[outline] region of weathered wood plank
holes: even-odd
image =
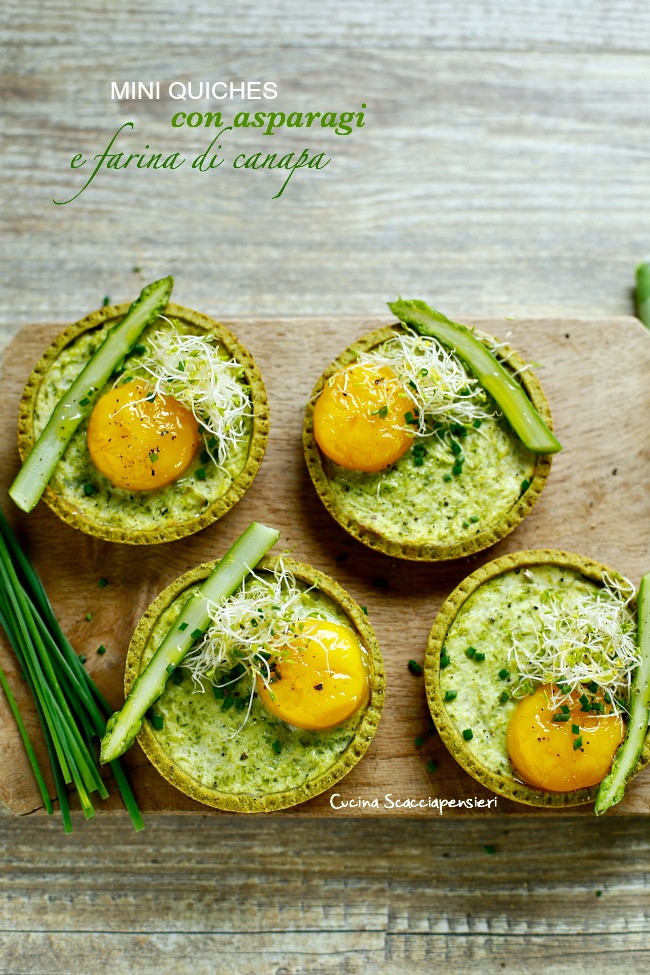
[[[297,172],[281,200],[271,199],[280,184],[275,172],[239,173],[225,167],[202,176],[186,167],[174,172],[127,171],[102,173],[76,202],[56,208],[50,199],[66,199],[83,184],[68,166],[74,151],[100,152],[124,120],[133,119],[137,128],[124,144],[125,149],[181,147],[190,158],[207,145],[205,130],[171,130],[171,103],[111,103],[107,79],[117,71],[133,77],[132,52],[115,44],[96,46],[91,33],[81,50],[65,41],[10,60],[4,113],[8,132],[3,164],[6,275],[0,321],[1,342],[21,324],[36,320],[66,320],[72,307],[97,307],[104,295],[135,294],[144,282],[171,271],[199,307],[214,307],[219,317],[313,314],[382,314],[383,303],[397,293],[419,292],[455,315],[576,315],[629,313],[633,267],[646,251],[650,218],[647,96],[649,68],[645,57],[480,53],[476,55],[422,51],[415,58],[401,50],[295,51],[289,62],[283,48],[269,49],[263,65],[280,80],[279,109],[368,106],[366,127],[348,138],[291,129],[268,139],[238,131],[228,146],[269,149],[320,146],[333,160],[320,174]],[[237,77],[261,69],[250,53],[214,48],[208,32],[192,57],[192,76],[209,78],[224,61]],[[170,51],[153,46],[137,60],[139,74],[170,77]]]
[[[425,971],[436,961],[451,972],[466,972],[470,963],[486,974],[506,970],[534,975],[548,965],[560,972],[611,972],[621,951],[630,963],[647,963],[650,904],[646,880],[649,849],[646,823],[641,820],[580,821],[561,817],[543,825],[517,818],[510,822],[360,823],[338,820],[320,828],[306,821],[267,820],[263,833],[257,823],[231,818],[154,819],[141,837],[105,818],[81,828],[62,843],[58,824],[43,820],[10,820],[0,817],[0,967],[15,974],[74,970],[70,959],[84,957],[84,975],[125,970],[125,959],[140,947],[137,972],[328,972],[335,973]]]

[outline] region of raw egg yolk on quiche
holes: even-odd
[[[385,365],[360,364],[339,372],[328,381],[314,407],[313,421],[315,441],[326,456],[344,468],[371,473],[378,472],[398,460],[412,444],[413,436],[406,427],[408,416],[414,414],[415,407],[393,370]]]
[[[271,681],[268,688],[258,676],[258,691],[263,702],[269,712],[293,727],[308,730],[324,730],[332,728],[344,722],[366,703],[369,693],[368,676],[360,643],[354,633],[347,627],[328,621],[317,619],[309,619],[292,624],[292,634],[282,645],[282,651],[271,662]]]
[[[612,714],[597,717],[582,711],[580,701],[572,697],[565,704],[566,711],[551,704],[552,685],[542,685],[532,694],[520,700],[512,714],[507,731],[507,744],[512,765],[526,783],[548,792],[562,792],[591,787],[601,782],[610,769],[614,755],[625,735],[625,726],[620,716]]]
[[[131,491],[143,491],[163,487],[181,476],[192,462],[200,443],[197,420],[189,410],[174,398],[160,394],[154,396],[149,387],[140,382],[134,381],[114,388],[100,398],[94,408],[89,421],[87,436],[88,448],[94,464],[109,480],[113,486]]]

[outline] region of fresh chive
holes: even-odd
[[[216,700],[224,700],[225,696],[226,696],[224,688],[220,686],[213,685],[213,694]]]
[[[89,397],[85,397],[79,400],[79,405],[83,406],[87,406],[90,402],[90,398]]]
[[[579,697],[579,701],[583,708],[588,708],[590,704],[589,700],[585,694],[583,694]]]
[[[580,728],[577,724],[572,724],[571,728],[572,734],[577,735],[581,734],[580,733]]]
[[[150,722],[155,730],[162,730],[164,726],[164,720],[162,715],[155,713],[150,715]]]
[[[198,480],[202,481],[206,480],[207,475],[205,469],[201,467],[195,471],[195,475]]]
[[[94,618],[92,613],[88,611],[85,615],[85,620],[88,622],[92,622]]]
[[[477,652],[476,648],[471,645],[469,646],[468,646],[465,652],[468,657],[471,658],[475,657],[475,656]]]
[[[89,483],[85,483],[83,487],[83,491],[85,496],[91,496],[96,493],[96,489],[93,485]]]
[[[463,466],[460,462],[453,465],[452,469],[452,473],[457,476],[461,474],[463,470]]]
[[[437,771],[438,765],[436,761],[432,759],[427,761],[426,767],[428,772],[432,774]]]
[[[593,693],[597,693],[599,689],[599,685],[594,681],[592,680],[588,685],[589,690]]]
[[[467,728],[463,730],[462,735],[464,739],[464,740],[468,741],[473,739],[473,732],[471,728]]]
[[[462,452],[462,448],[459,442],[452,439],[451,444],[451,448],[454,455],[460,455]]]
[[[448,702],[455,700],[457,696],[457,691],[452,689],[446,691],[444,696],[444,700]]]
[[[420,676],[423,672],[423,668],[421,664],[414,660],[409,660],[408,665],[408,669],[411,674],[415,676]]]
[[[199,639],[204,636],[204,631],[198,628],[194,629],[191,633],[191,637],[194,641]],[[179,628],[180,630],[180,625]]]
[[[104,655],[106,652],[106,648],[104,644],[100,644],[96,651],[98,655]]]
[[[172,675],[172,680],[175,685],[180,685],[183,681],[183,674],[181,669],[177,668]]]
[[[450,662],[450,657],[447,655],[442,655],[440,659],[440,669],[444,669],[449,666]]]
[[[560,723],[568,722],[570,720],[570,716],[571,715],[567,714],[560,713],[553,716],[553,722]]]
[[[65,831],[70,832],[72,828],[66,785],[74,785],[83,814],[89,819],[94,812],[90,796],[95,791],[103,800],[108,793],[97,766],[92,739],[104,733],[109,706],[84,668],[81,655],[77,655],[60,628],[41,582],[33,566],[20,547],[0,510],[0,622],[5,630],[32,695],[48,753]],[[121,765],[116,760],[111,768],[135,828],[142,829],[142,819]]]
[[[447,473],[443,475],[443,480],[446,482],[450,482],[452,479],[452,475],[451,475]]]
[[[280,742],[276,740],[272,743],[272,747],[273,751],[277,754],[280,754],[282,750],[282,746]]]
[[[473,421],[473,427],[477,429],[482,425],[482,423],[481,419],[477,418]]]
[[[419,749],[420,748],[424,745],[424,739],[420,736],[416,736],[414,740],[415,747]]]
[[[479,516],[475,515],[470,515],[470,522],[474,523],[474,524],[478,522],[479,520]]]
[[[185,620],[184,622],[180,623],[178,627],[179,632],[180,631],[184,631],[188,628],[188,624]]]
[[[528,479],[524,479],[521,484],[521,486],[520,490],[522,494],[526,492],[530,486],[530,482]]]
[[[98,586],[101,588],[105,588],[109,583],[108,584],[108,579],[104,578],[100,578],[98,582]]]
[[[566,714],[570,714],[570,709],[568,705],[564,704],[562,704],[560,709],[562,713]]]
[[[133,346],[132,351],[135,355],[142,356],[146,351],[146,346],[140,343],[137,343]]]
[[[223,710],[228,710],[234,706],[235,698],[233,694],[228,694],[224,697],[221,708]]]
[[[498,676],[501,680],[505,680],[509,678],[510,674],[507,668],[503,668],[498,672]]]
[[[153,451],[149,453],[149,459],[152,464],[156,463],[159,459],[159,455],[154,451]]]
[[[575,751],[581,749],[583,745],[582,735],[578,737],[573,740],[573,750]]]
[[[473,659],[477,662],[483,662],[485,659],[485,653],[477,651],[474,655]]]
[[[466,520],[465,519],[462,523],[462,527],[465,529],[469,528],[470,526],[470,522]]]
[[[175,665],[173,663],[169,663],[166,668],[166,671],[168,675],[174,674],[173,673],[175,669]]]

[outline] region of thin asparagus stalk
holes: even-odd
[[[635,299],[637,316],[646,326],[650,328],[650,257],[648,259],[637,266],[636,271],[636,284]]]
[[[79,424],[92,410],[98,393],[106,383],[117,365],[136,343],[144,328],[159,316],[169,301],[173,285],[173,277],[166,277],[146,287],[132,304],[122,321],[111,330],[104,341],[57,404],[46,426],[36,442],[9,491],[10,496],[21,509],[27,512],[32,510],[42,495],[56,467]]]
[[[424,336],[434,337],[454,351],[470,369],[483,387],[493,398],[508,420],[514,431],[527,448],[536,453],[552,454],[560,451],[562,446],[545,424],[519,384],[482,343],[477,340],[466,326],[453,322],[421,301],[400,299],[387,305],[400,321]]]
[[[196,639],[202,636],[209,623],[208,604],[221,602],[235,592],[247,575],[278,539],[280,532],[257,523],[252,523],[223,557],[195,595],[187,600],[180,614],[131,690],[122,709],[110,718],[101,746],[101,762],[107,762],[116,759],[128,749],[139,732],[146,712],[162,693],[169,675],[182,661]]]
[[[646,573],[641,580],[638,598],[638,640],[641,653],[641,662],[636,672],[631,691],[629,714],[625,739],[616,754],[610,771],[600,785],[595,806],[595,814],[600,815],[623,798],[626,783],[636,764],[643,749],[650,719],[650,573]]]

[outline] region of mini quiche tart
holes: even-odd
[[[265,387],[252,356],[226,328],[203,314],[169,303],[164,316],[150,324],[99,395],[91,414],[78,427],[55,470],[43,499],[66,523],[105,540],[135,544],[149,544],[177,539],[199,530],[221,517],[240,499],[251,484],[262,461],[268,437],[269,415]],[[22,461],[27,457],[60,398],[108,333],[127,313],[128,304],[101,309],[67,328],[46,352],[28,379],[19,409],[18,444]]]
[[[425,686],[432,717],[450,753],[470,775],[499,795],[533,806],[568,807],[593,801],[624,736],[631,682],[639,661],[636,640],[636,596],[632,584],[600,563],[562,551],[542,550],[509,554],[480,568],[464,580],[444,603],[431,630],[425,660]],[[650,761],[650,740],[648,736],[635,773]]]
[[[501,539],[519,524],[539,497],[550,469],[551,455],[533,453],[523,445],[493,402],[459,359],[434,340],[417,336],[399,323],[368,334],[344,351],[318,380],[306,411],[303,432],[304,452],[311,479],[326,508],[345,530],[367,546],[398,558],[426,561],[448,560],[481,551]],[[547,425],[551,426],[550,410],[537,378],[527,368],[519,377],[526,394]],[[473,335],[494,352],[503,365],[514,373],[524,369],[524,362],[510,349],[475,329]],[[353,428],[343,429],[342,415],[350,400],[356,400],[363,415]]]
[[[201,635],[181,666],[174,671],[143,724],[137,740],[156,769],[179,790],[197,800],[222,810],[254,813],[278,810],[306,801],[333,786],[363,757],[375,734],[386,690],[383,663],[372,627],[360,607],[335,581],[309,566],[284,557],[263,559],[238,593],[214,609],[214,628]],[[185,602],[211,573],[216,563],[203,564],[179,578],[158,596],[139,622],[128,650],[125,673],[126,696],[178,616]],[[277,656],[261,649],[283,645]],[[290,653],[285,637],[290,634]]]

